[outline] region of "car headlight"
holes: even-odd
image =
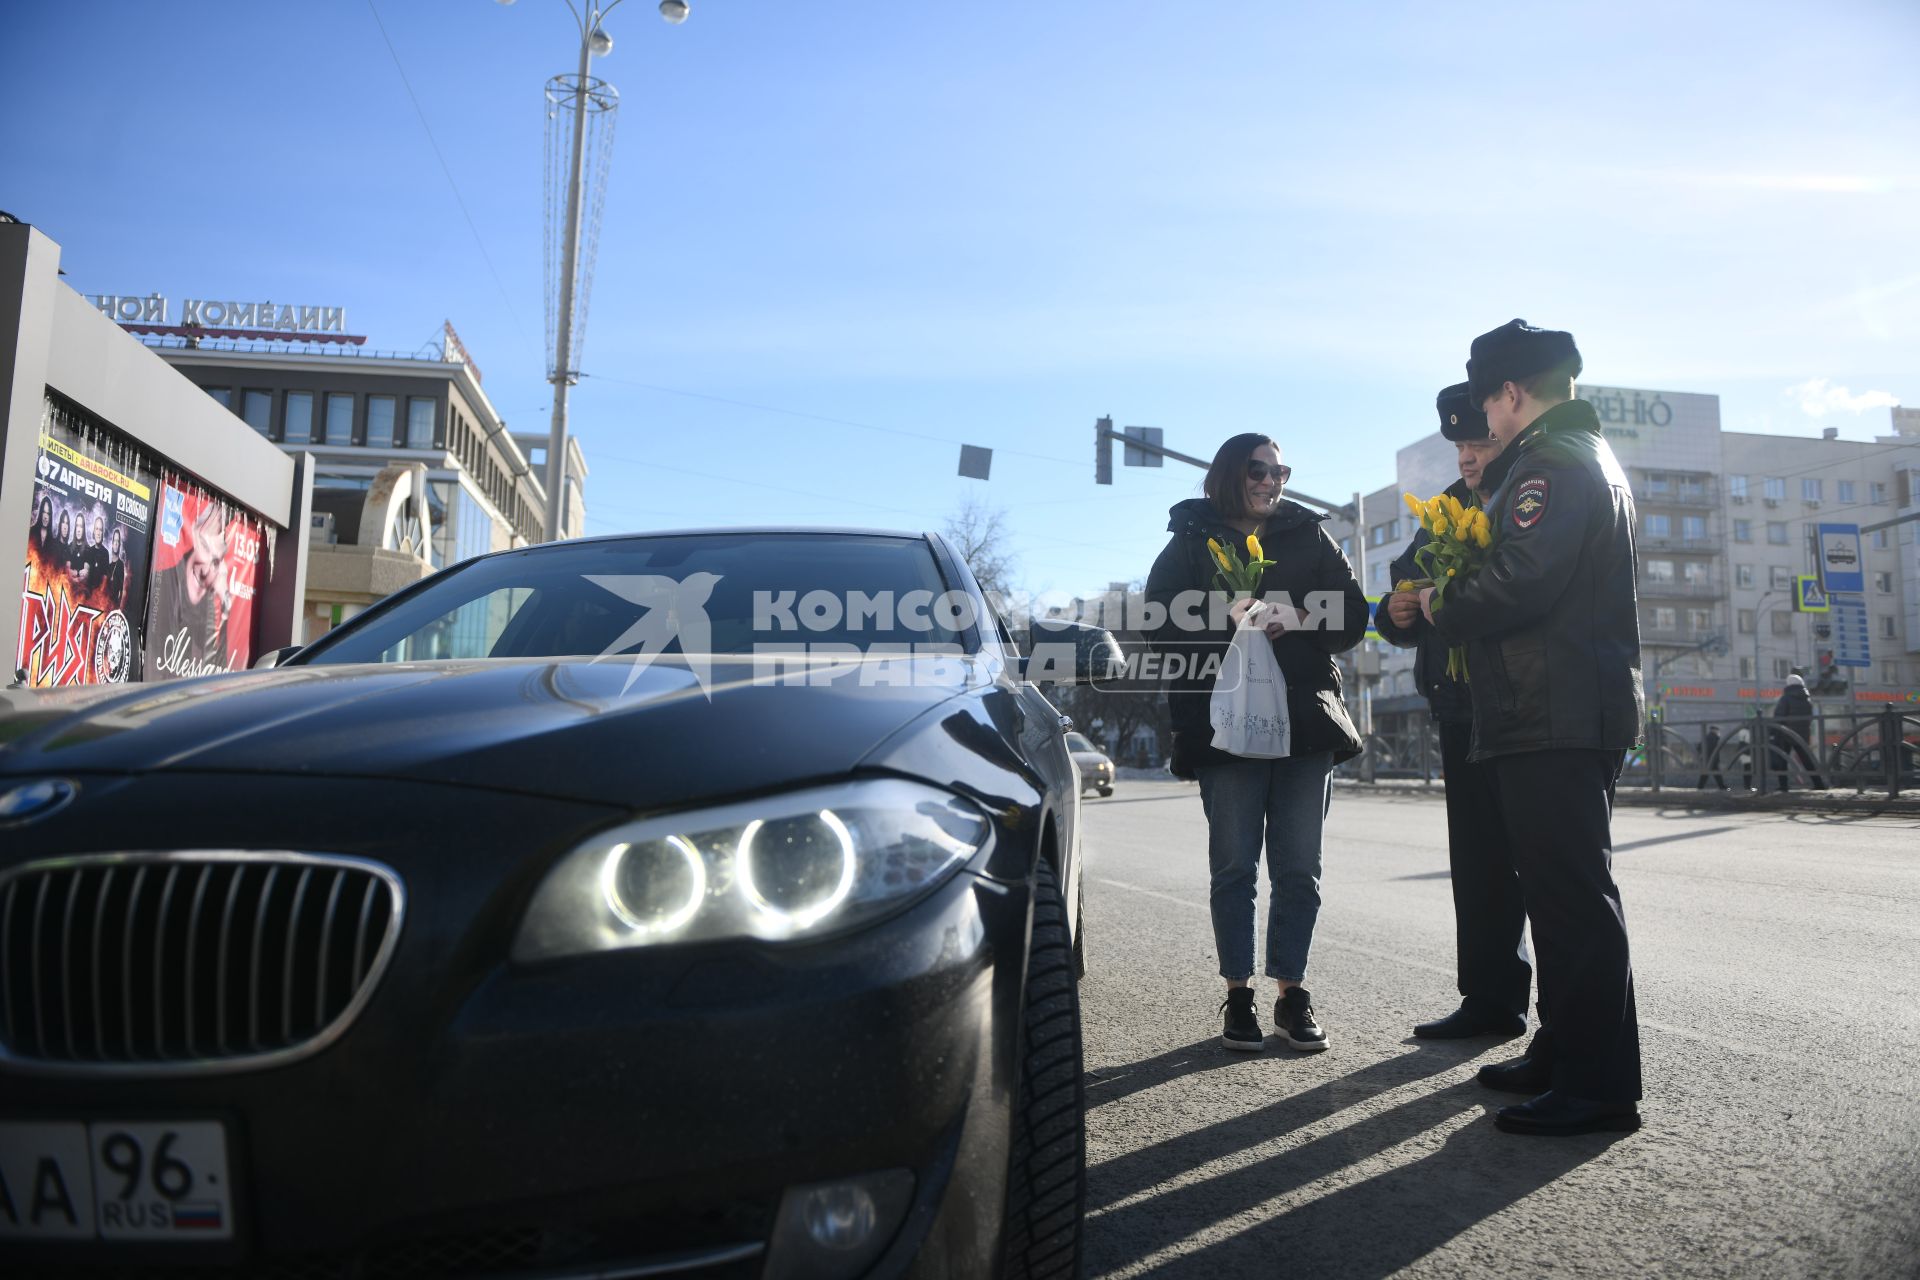
[[[536,890],[514,943],[513,959],[525,960],[646,946],[737,939],[777,942],[807,938],[859,925],[926,893],[988,846],[992,825],[979,809],[951,793],[900,780],[876,779],[802,791],[720,807],[644,819],[597,834],[559,859]]]

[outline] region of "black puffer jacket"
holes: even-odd
[[[1375,612],[1375,626],[1383,639],[1399,648],[1416,648],[1414,668],[1416,690],[1427,699],[1435,718],[1455,723],[1470,724],[1473,712],[1469,684],[1446,675],[1450,646],[1423,617],[1416,617],[1411,627],[1401,628],[1392,622],[1388,606],[1392,593],[1390,589],[1382,598]],[[1432,539],[1422,526],[1402,554],[1393,561],[1388,572],[1392,583],[1427,576],[1414,559],[1417,552]],[[1474,503],[1469,488],[1463,479],[1448,486],[1445,492],[1466,505]]]
[[[1487,507],[1496,534],[1488,560],[1474,576],[1449,588],[1434,623],[1445,642],[1468,645],[1474,720],[1472,760],[1526,751],[1574,748],[1629,749],[1639,743],[1644,723],[1635,581],[1634,507],[1627,479],[1602,435],[1593,406],[1576,399],[1550,408],[1501,452],[1504,476]]]
[[[1263,576],[1260,594],[1286,592],[1295,606],[1312,610],[1317,603],[1331,627],[1282,633],[1271,642],[1287,686],[1292,755],[1332,751],[1337,762],[1360,754],[1360,739],[1342,700],[1342,681],[1332,656],[1357,645],[1369,620],[1365,596],[1345,556],[1320,526],[1325,517],[1285,498],[1259,534],[1263,551],[1274,563]],[[1245,560],[1245,536],[1224,522],[1206,499],[1189,499],[1171,508],[1168,528],[1172,537],[1150,571],[1146,592],[1148,603],[1168,609],[1167,619],[1149,637],[1157,654],[1180,655],[1187,672],[1166,682],[1173,736],[1172,767],[1176,776],[1191,778],[1197,765],[1234,758],[1213,748],[1209,705],[1218,664],[1231,639],[1232,626],[1206,627],[1211,599],[1228,600],[1216,582],[1217,569],[1205,544],[1210,537],[1234,546]],[[1201,625],[1192,630],[1181,625],[1182,615]],[[1309,593],[1329,593],[1310,601]]]

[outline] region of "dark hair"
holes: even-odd
[[[1245,501],[1245,467],[1255,451],[1262,446],[1271,445],[1278,451],[1278,442],[1261,433],[1241,433],[1230,438],[1219,447],[1203,481],[1203,494],[1220,515],[1228,520],[1245,519],[1253,514]]]
[[[1574,364],[1564,363],[1515,381],[1533,400],[1551,403],[1569,401],[1573,398],[1576,375]]]
[[[60,531],[58,535],[62,540],[71,541],[71,530],[72,526],[70,513],[63,511],[60,517],[59,527]]]

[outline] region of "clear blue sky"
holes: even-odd
[[[1908,0],[1837,4],[1353,5],[1065,0],[1017,5],[698,0],[683,27],[662,24],[650,0],[628,0],[607,22],[617,48],[594,65],[623,101],[574,423],[589,458],[591,532],[785,519],[937,528],[968,492],[1006,509],[1025,587],[1077,593],[1143,574],[1163,541],[1166,506],[1195,492],[1196,471],[1120,469],[1111,490],[1092,485],[1092,421],[1163,426],[1170,445],[1206,455],[1229,433],[1260,428],[1280,438],[1301,489],[1330,498],[1391,482],[1394,450],[1430,429],[1433,391],[1458,378],[1470,337],[1515,315],[1576,332],[1593,383],[1720,394],[1728,428],[1865,439],[1887,430],[1886,398],[1920,405],[1920,13]],[[575,63],[577,36],[562,0],[374,0],[474,226],[470,228],[366,0],[57,3],[8,0],[0,42],[0,205],[55,237],[77,290],[340,305],[372,346],[412,350],[453,320],[513,428],[544,431],[542,83]],[[996,449],[991,482],[956,478],[960,441]]]

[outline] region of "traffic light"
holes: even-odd
[[[1111,485],[1113,481],[1112,435],[1113,429],[1111,417],[1102,417],[1096,421],[1096,484]]]

